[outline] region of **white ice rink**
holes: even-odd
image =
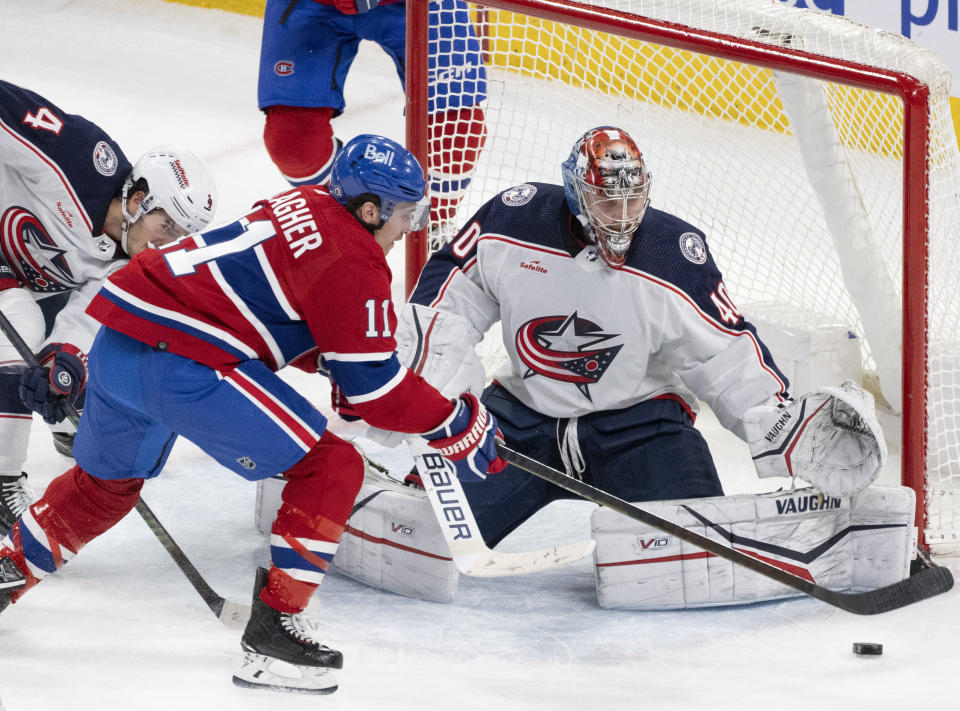
[[[310,708],[393,711],[550,709],[559,711],[812,709],[818,711],[948,710],[960,708],[960,684],[952,679],[960,668],[960,591],[877,617],[859,618],[808,598],[741,608],[652,613],[610,612],[597,607],[591,565],[585,561],[566,569],[523,578],[488,580],[461,578],[458,600],[448,605],[413,601],[330,574],[317,596],[329,644],[345,653],[340,691],[324,698],[235,689],[229,680],[239,657],[239,635],[217,623],[142,521],[134,513],[0,617],[0,707],[10,711],[281,711]],[[147,0],[0,0],[0,77],[38,91],[69,112],[81,113],[104,127],[133,159],[153,144],[178,141],[208,160],[220,187],[220,219],[235,217],[254,201],[286,187],[261,145],[262,118],[255,105],[260,31],[259,19]],[[267,563],[267,543],[254,527],[254,486],[226,472],[187,442],[180,441],[163,475],[145,485],[144,497],[216,590],[233,600],[248,602],[255,565]],[[391,63],[373,46],[364,46],[346,85],[348,109],[334,125],[340,136],[372,131],[403,139],[402,94]],[[544,510],[503,544],[515,550],[586,537],[590,504],[568,502]],[[742,450],[707,414],[702,417],[729,493],[765,488],[734,464]],[[37,493],[69,464],[54,451],[45,427],[35,423],[28,470]],[[864,659],[850,653],[853,641],[883,642],[884,656]],[[303,378],[304,393],[325,407],[328,389],[319,378]],[[394,274],[403,275],[396,249]]]

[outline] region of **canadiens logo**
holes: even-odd
[[[274,69],[275,73],[280,76],[286,76],[294,73],[294,62],[284,60],[276,63]]]
[[[65,257],[66,250],[59,248],[37,216],[22,207],[14,206],[6,210],[0,218],[0,248],[8,264],[14,271],[19,281],[36,293],[53,293],[71,290],[78,286]]]
[[[116,154],[112,147],[105,141],[101,141],[96,144],[93,153],[93,162],[95,167],[98,172],[106,177],[111,177],[116,174],[119,162]]]
[[[505,205],[513,207],[524,205],[530,201],[537,191],[536,187],[528,183],[525,183],[509,189],[502,194],[502,200]]]
[[[679,242],[681,251],[685,258],[691,262],[697,264],[704,264],[707,258],[707,249],[702,237],[696,233],[690,232],[686,232],[680,236]]]
[[[580,318],[575,312],[568,316],[549,316],[532,319],[519,328],[515,337],[518,356],[528,368],[523,377],[541,376],[575,385],[586,398],[590,400],[589,386],[598,382],[624,345],[609,343],[620,335],[604,333],[596,323]]]

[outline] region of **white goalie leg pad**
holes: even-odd
[[[458,590],[459,574],[425,492],[399,484],[367,465],[364,480],[338,547],[332,570],[378,589],[428,601],[447,603],[453,600]],[[268,534],[281,502],[280,497],[285,481],[278,477],[257,482],[257,526],[261,532]]]
[[[776,407],[763,405],[751,408],[743,415],[743,427],[758,476],[794,477],[804,480],[829,496],[849,496],[870,485],[877,477],[886,460],[887,448],[875,411],[873,396],[853,381],[844,381],[840,387],[822,387],[785,406]]]
[[[906,487],[871,487],[850,498],[828,497],[811,488],[782,493],[638,503],[645,510],[821,585],[837,591],[865,591],[907,578],[915,548],[914,491]],[[641,610],[676,609],[752,603],[799,596],[799,592],[607,508],[600,508],[592,514],[598,603],[603,608]]]
[[[455,598],[459,581],[459,574],[425,492],[401,485],[380,475],[368,476],[362,486],[333,562],[336,571],[367,585],[406,596],[429,601],[447,603]]]

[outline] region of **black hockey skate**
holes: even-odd
[[[26,579],[24,575],[17,566],[12,558],[8,556],[0,557],[0,613],[10,604],[11,600],[10,593],[18,589],[23,588],[26,584]]]
[[[259,593],[268,583],[268,570],[258,567],[253,596],[251,614],[241,640],[244,656],[240,669],[233,676],[233,683],[241,687],[270,689],[281,691],[317,694],[329,694],[339,688],[331,670],[342,669],[342,654],[319,643],[312,635],[314,625],[305,614],[283,613],[273,609],[260,600]],[[276,672],[270,669],[275,665],[279,667]]]
[[[0,476],[0,538],[6,535],[18,519],[33,501],[33,493],[27,483],[27,474],[22,472],[20,476],[12,475],[6,475]]]

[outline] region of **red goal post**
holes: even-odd
[[[891,438],[903,483],[917,491],[917,519],[922,544],[934,539],[946,549],[960,544],[960,352],[952,341],[960,341],[960,310],[953,299],[935,321],[947,349],[931,373],[931,302],[945,293],[930,293],[930,273],[941,266],[931,259],[932,215],[937,214],[937,240],[960,233],[959,213],[932,209],[931,200],[960,200],[960,169],[941,69],[935,57],[905,40],[840,18],[761,0],[606,0],[597,6],[562,0],[484,0],[470,6],[488,69],[487,143],[456,221],[459,227],[482,202],[508,186],[530,180],[559,183],[559,163],[576,136],[595,125],[612,123],[631,130],[646,155],[648,132],[631,127],[696,120],[698,127],[671,141],[694,155],[677,156],[655,147],[653,204],[663,207],[660,174],[731,171],[723,180],[729,195],[706,182],[694,184],[703,206],[679,204],[664,207],[706,230],[719,263],[737,300],[786,300],[848,325],[861,339],[865,370],[877,373],[891,413],[884,427],[898,429]],[[424,0],[407,0],[407,144],[424,165],[429,164],[427,122],[427,20],[430,4]],[[729,273],[766,250],[775,258],[796,246],[819,240],[839,254],[830,256],[831,283],[817,285],[818,274],[802,275],[802,265],[822,258],[802,253],[778,276],[762,274],[766,265],[733,279]],[[797,220],[751,226],[757,211],[781,212],[801,189],[809,193],[799,213],[816,223],[806,233],[791,234]],[[777,200],[747,200],[718,219],[710,212],[727,199],[735,204],[745,176],[761,171]],[[767,166],[778,159],[745,155],[772,136],[792,140],[796,165]],[[408,240],[405,275],[410,290],[427,256],[426,239],[421,234]],[[529,142],[534,144],[556,124],[570,124],[555,133],[564,139],[540,148],[546,171],[517,152]],[[699,161],[720,141],[711,138],[698,145],[700,131],[715,131],[734,146],[706,170]],[[511,110],[504,97],[543,92],[547,99]],[[827,122],[806,129],[798,112],[815,113],[822,102]],[[844,253],[847,234],[851,242],[876,239],[876,250]],[[833,149],[850,158],[841,175],[828,173],[837,162],[822,156]],[[677,99],[646,96],[638,87],[648,85],[676,92]],[[566,109],[592,102],[597,106],[582,118],[564,116]],[[835,198],[834,178],[853,196],[850,206]],[[941,277],[956,288],[960,272],[953,264]],[[783,85],[791,83],[807,98],[791,99]],[[929,437],[933,408],[937,422],[934,454]],[[931,170],[937,169],[937,194],[931,198]],[[935,242],[938,261],[950,250]],[[877,174],[896,177],[874,187]],[[508,87],[526,82],[529,87],[515,92]],[[661,117],[644,120],[646,111]]]

